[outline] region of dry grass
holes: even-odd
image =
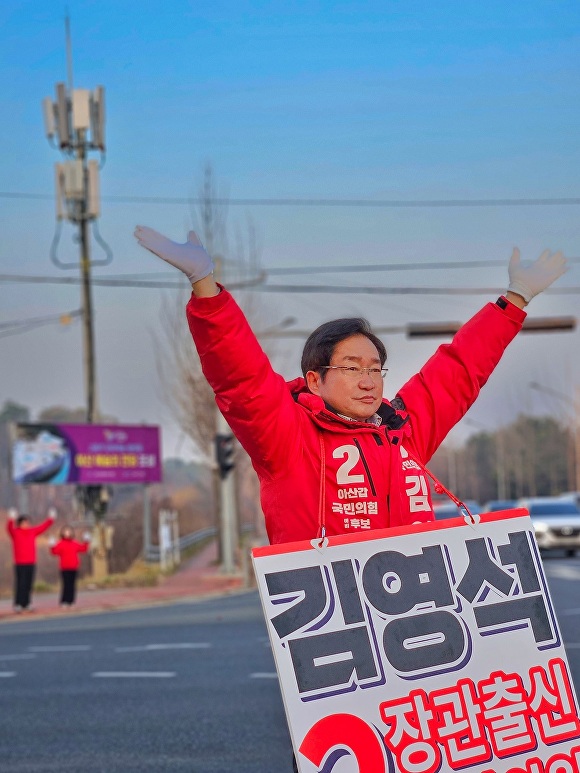
[[[117,573],[108,575],[101,580],[97,581],[90,577],[85,577],[79,581],[79,588],[84,589],[107,588],[120,588],[151,587],[156,586],[163,574],[157,564],[149,564],[138,558],[125,573]]]

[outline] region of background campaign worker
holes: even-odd
[[[275,372],[232,295],[213,280],[213,262],[193,231],[184,244],[177,244],[149,228],[138,226],[135,232],[138,243],[185,273],[193,287],[186,311],[188,322],[206,377],[215,393],[217,405],[251,459],[260,481],[261,503],[271,544],[429,521],[434,519],[430,490],[424,467],[449,432],[470,408],[508,346],[522,327],[527,303],[564,273],[567,264],[561,253],[544,252],[531,264],[521,263],[519,250],[514,249],[509,264],[509,286],[505,295],[487,304],[457,332],[451,343],[441,345],[420,371],[408,381],[391,401],[382,398],[387,350],[364,319],[340,319],[323,324],[308,337],[302,356],[302,377],[287,383]]]
[[[87,532],[83,536],[83,542],[75,541],[73,529],[68,525],[61,528],[60,540],[50,539],[50,552],[59,558],[59,564],[61,580],[60,606],[69,607],[75,603],[77,578],[80,565],[80,554],[87,552],[90,541],[90,536]]]
[[[36,526],[32,526],[27,515],[19,515],[17,510],[13,508],[8,512],[7,530],[13,544],[14,572],[14,610],[18,612],[31,609],[31,596],[36,566],[36,538],[51,527],[57,516],[57,511],[53,507],[48,510],[47,518],[40,524]]]

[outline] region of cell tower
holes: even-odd
[[[106,265],[112,261],[112,252],[99,234],[97,223],[100,213],[99,171],[104,159],[105,147],[105,90],[101,85],[92,91],[73,87],[70,23],[68,15],[65,20],[68,75],[68,83],[56,83],[56,99],[47,96],[42,102],[46,135],[50,143],[62,152],[63,160],[55,165],[56,207],[57,225],[51,248],[51,260],[61,269],[80,268],[82,281],[82,295],[85,379],[86,389],[87,422],[94,423],[97,416],[96,381],[91,283],[91,266]],[[62,262],[58,256],[58,249],[64,220],[78,227],[78,240],[80,248],[80,263]],[[105,258],[97,261],[91,260],[90,253],[89,224],[91,224],[94,238],[105,253]],[[90,151],[98,151],[100,159],[89,159]]]

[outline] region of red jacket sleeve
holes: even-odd
[[[48,518],[40,524],[34,527],[30,527],[30,530],[36,537],[46,531],[53,525],[54,521],[53,519]]]
[[[301,411],[296,405],[283,378],[274,371],[241,310],[229,292],[223,289],[218,295],[210,298],[191,298],[187,306],[187,319],[201,362],[203,371],[215,394],[217,404],[237,438],[255,463],[265,473],[273,476],[287,469],[288,456],[300,452],[297,415]]]
[[[494,303],[489,303],[470,320],[461,327],[450,344],[441,345],[419,372],[404,385],[399,393],[410,416],[414,440],[421,459],[424,463],[428,462],[449,431],[463,416],[471,406],[501,358],[506,348],[521,328],[526,314],[508,301],[504,310]]]

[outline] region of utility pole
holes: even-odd
[[[49,97],[43,100],[45,132],[49,142],[62,151],[65,160],[55,165],[57,227],[51,250],[51,258],[58,267],[63,269],[80,268],[82,281],[83,347],[86,399],[86,421],[94,424],[98,413],[96,393],[96,373],[91,282],[91,266],[109,264],[112,258],[110,251],[96,231],[96,238],[108,254],[105,260],[91,262],[89,232],[89,222],[95,224],[100,214],[99,187],[99,166],[97,161],[88,159],[89,151],[95,150],[103,154],[105,150],[104,131],[104,88],[100,86],[93,91],[73,88],[73,78],[69,16],[65,19],[66,33],[68,83],[56,83],[56,102]],[[64,263],[58,258],[57,251],[63,224],[66,219],[78,228],[78,241],[80,249],[80,263]]]
[[[81,273],[83,332],[83,358],[86,400],[86,423],[95,423],[98,417],[95,350],[91,280],[91,266],[106,265],[112,261],[112,252],[99,235],[96,221],[100,215],[99,162],[88,157],[91,150],[99,152],[102,160],[105,150],[105,111],[104,88],[100,86],[93,90],[74,88],[70,23],[68,14],[65,19],[67,66],[67,83],[57,82],[55,102],[49,96],[43,100],[45,133],[50,143],[62,152],[63,160],[55,164],[56,208],[57,225],[51,248],[51,260],[61,269],[79,268]],[[79,263],[64,262],[57,256],[63,221],[68,221],[79,230],[77,238],[80,250]],[[101,521],[107,509],[102,490],[94,492],[95,486],[78,488],[77,495],[84,509]],[[106,574],[106,558],[104,524],[98,522],[93,537],[93,575]],[[89,223],[93,228],[94,237],[107,256],[99,261],[91,260]]]

